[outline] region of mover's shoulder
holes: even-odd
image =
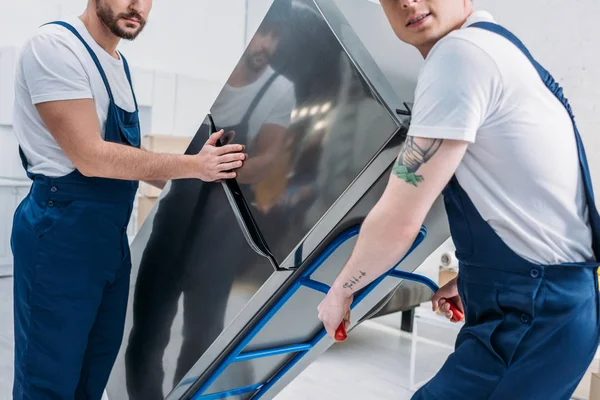
[[[47,56],[61,57],[65,51],[72,52],[76,38],[69,30],[62,26],[54,24],[44,24],[36,29],[34,33],[27,38],[23,44],[21,53],[33,52],[37,56]]]
[[[496,64],[496,58],[490,46],[494,44],[488,42],[486,37],[480,37],[481,33],[485,34],[489,32],[473,32],[474,28],[470,29],[463,29],[452,32],[438,42],[433,48],[426,59],[425,63],[430,69],[433,65],[444,70],[455,68],[463,68],[468,71],[478,67],[488,67]]]

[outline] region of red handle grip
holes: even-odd
[[[335,333],[335,340],[338,341],[345,341],[347,338],[347,334],[344,321],[342,321],[342,322],[337,329]]]
[[[335,335],[335,340],[342,342],[347,339],[347,332],[345,326],[345,322],[343,321],[336,330]],[[446,301],[449,305],[454,317],[457,321],[462,321],[464,318],[464,313],[450,300],[446,299]]]
[[[458,321],[462,321],[464,318],[464,313],[451,301],[447,299],[446,300],[447,304],[448,303],[450,307],[450,311],[452,311],[453,315],[454,318]]]

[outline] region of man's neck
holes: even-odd
[[[434,42],[426,44],[422,46],[418,47],[418,51],[420,52],[424,59],[426,59],[429,53],[437,43],[440,40],[444,38],[442,37]],[[454,27],[448,34],[454,31],[462,28],[462,27],[473,14],[476,11],[472,6],[467,12],[463,20]]]
[[[89,9],[87,9],[80,17],[81,20],[90,34],[97,44],[105,50],[108,54],[119,60],[119,56],[116,50],[121,38],[116,36],[100,21],[95,12],[93,12]]]
[[[269,66],[267,66],[257,71],[251,70],[241,63],[233,72],[230,78],[227,83],[233,87],[243,87],[251,84],[261,77],[265,72]]]

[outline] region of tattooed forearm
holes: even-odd
[[[401,149],[398,159],[393,168],[393,174],[406,182],[416,186],[425,179],[422,176],[416,175],[416,171],[424,164],[431,159],[440,148],[443,141],[442,139],[428,139],[420,138],[418,144],[413,136],[409,136]]]
[[[366,276],[366,273],[361,270],[359,270],[359,274],[358,276],[354,276],[346,282],[344,283],[343,287],[352,291],[354,286],[355,285],[359,283],[362,278]]]

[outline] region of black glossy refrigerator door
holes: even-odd
[[[360,224],[382,193],[392,164],[405,137],[408,119],[394,113],[413,98],[399,99],[389,88],[382,74],[331,0],[276,0],[210,110],[216,128],[226,131],[225,143],[244,143],[249,158],[234,182],[206,183],[192,179],[170,181],[132,244],[132,268],[130,298],[123,343],[107,388],[109,399],[174,399],[190,397],[194,388],[247,333],[325,248],[347,229]],[[250,344],[255,351],[275,343],[289,344],[319,329],[315,311],[321,294],[303,292],[279,314],[275,323]],[[277,366],[249,362],[233,368],[211,390],[252,383]],[[412,271],[449,236],[439,222],[444,215],[436,212],[431,219],[438,236],[430,233],[404,266]],[[385,281],[356,311],[357,318],[365,315],[399,284]],[[195,134],[186,154],[198,154],[213,129],[208,117]],[[341,267],[352,248],[350,240],[320,273],[329,280]],[[325,342],[302,362],[309,362],[328,346]],[[299,371],[306,366],[299,362],[294,371]]]

